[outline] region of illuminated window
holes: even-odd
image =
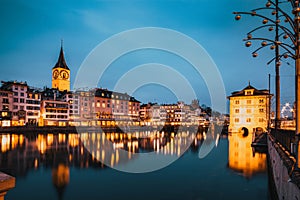
[[[239,109],[235,109],[235,113],[239,113]]]
[[[239,122],[239,118],[235,118],[235,122],[239,123],[237,122]]]
[[[100,107],[100,103],[98,101],[96,104],[96,107]]]
[[[247,118],[246,121],[247,122],[251,122],[251,118]]]
[[[239,104],[239,100],[237,100],[236,99],[235,104]]]
[[[247,104],[251,104],[251,100],[247,100]]]

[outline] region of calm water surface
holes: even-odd
[[[62,199],[66,200],[83,199],[177,199],[203,200],[208,199],[241,199],[245,200],[260,199],[268,199],[268,180],[266,166],[266,155],[252,152],[251,146],[251,136],[243,137],[239,134],[217,137],[213,137],[212,151],[202,159],[199,158],[199,152],[207,138],[206,134],[183,134],[179,137],[174,137],[170,134],[157,136],[153,135],[143,139],[138,139],[121,134],[112,133],[106,134],[96,133],[90,134],[86,133],[79,138],[78,134],[39,134],[27,136],[20,134],[0,134],[1,143],[0,170],[10,174],[16,177],[16,187],[7,193],[6,200],[26,199],[37,200],[49,200]],[[181,145],[190,139],[192,139],[192,144],[182,156],[170,165],[160,170],[148,173],[127,173],[115,170],[102,164],[99,160],[104,159],[112,166],[117,166],[127,162],[131,162],[134,154],[138,152],[147,152],[154,151],[163,156],[178,156],[183,150]],[[103,137],[113,142],[113,151],[103,148],[94,148],[87,150],[84,145],[104,146]],[[118,149],[128,150],[128,157],[119,157]],[[84,143],[80,138],[88,138]]]

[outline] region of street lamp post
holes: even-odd
[[[300,41],[299,29],[300,17],[299,15],[300,9],[298,0],[289,0],[282,2],[275,1],[269,0],[264,7],[254,9],[250,12],[234,12],[236,20],[240,20],[242,15],[249,15],[263,19],[262,25],[254,29],[247,34],[249,36],[245,39],[247,48],[252,45],[251,41],[261,41],[261,47],[258,48],[252,53],[253,57],[257,57],[258,53],[257,52],[265,47],[270,46],[271,50],[275,49],[275,57],[266,64],[269,64],[275,60],[276,84],[276,105],[275,128],[279,128],[280,110],[280,85],[279,66],[280,68],[282,58],[292,58],[295,62],[295,84],[296,124],[296,139],[296,148],[294,152],[297,162],[298,168],[298,148],[300,129],[300,60]],[[274,26],[276,27],[276,31],[274,39],[270,38],[258,37],[252,37],[252,33],[256,32],[257,30],[266,29],[266,28],[270,31],[272,31]],[[278,5],[282,3],[289,3],[290,7],[292,8],[292,12],[287,12]],[[275,19],[256,12],[263,11],[267,11],[272,10],[271,15],[275,15]],[[282,18],[285,23],[284,26],[281,22]],[[281,35],[284,40],[283,43],[280,39]],[[281,54],[279,51],[279,49],[283,50]]]
[[[296,156],[297,163],[296,165],[299,169],[300,167],[298,151],[299,147],[300,126],[300,91],[299,93],[300,85],[300,43],[299,26],[300,18],[299,14],[300,10],[299,3],[300,2],[296,1],[295,6],[293,10],[294,16],[295,29],[299,31],[295,32],[296,41],[295,50],[296,59],[295,64],[295,89],[296,113],[296,139],[295,137],[296,142],[296,146],[295,153],[297,157]]]

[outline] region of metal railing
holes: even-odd
[[[294,150],[292,149],[294,144],[295,144],[295,132],[294,130],[290,130],[278,129],[277,130],[272,128],[270,132],[270,133],[276,140],[277,141],[287,150],[288,150],[292,155]]]

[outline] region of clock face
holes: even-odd
[[[62,78],[63,79],[68,79],[69,78],[69,74],[66,70],[62,70],[60,73],[60,75]]]
[[[53,73],[53,78],[56,79],[59,77],[59,71],[58,70],[54,70]]]

